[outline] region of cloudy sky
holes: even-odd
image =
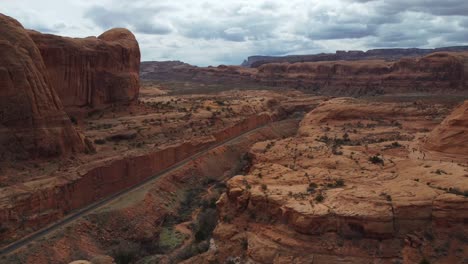
[[[140,44],[143,60],[180,60],[200,66],[224,64],[240,64],[242,60],[251,55],[272,55],[305,54],[343,50],[380,48],[389,47],[434,47],[458,45],[468,45],[468,0],[283,0],[145,0],[3,0],[0,7],[0,12],[16,18],[27,28],[49,33],[76,37],[95,36],[112,27],[127,27],[135,33]]]

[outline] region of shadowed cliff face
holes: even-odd
[[[20,23],[10,17],[0,14],[0,159],[5,160],[7,155],[18,158],[54,156],[73,151],[84,151],[83,141],[72,125],[68,117],[63,110],[62,105],[56,93],[51,87],[46,73],[46,69],[40,53],[36,46]]]
[[[98,107],[118,103],[129,103],[137,99],[139,91],[139,78],[140,52],[138,44],[133,34],[125,29],[118,28],[107,31],[98,37],[78,38],[69,38],[29,31],[29,34],[38,47],[44,60],[47,72],[50,77],[52,87],[56,90],[65,107],[81,107],[85,106]]]

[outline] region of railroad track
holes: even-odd
[[[59,229],[95,211],[99,208],[108,204],[133,191],[137,190],[151,183],[155,180],[169,173],[171,173],[181,168],[186,165],[191,161],[218,147],[229,144],[242,137],[271,125],[270,123],[245,132],[233,138],[224,141],[209,147],[183,160],[176,163],[139,183],[91,204],[83,208],[77,210],[69,214],[60,220],[45,227],[4,247],[0,249],[0,256],[6,256],[23,247],[58,230]],[[277,122],[285,122],[292,119],[287,119]]]

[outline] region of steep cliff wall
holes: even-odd
[[[459,52],[468,51],[468,46],[454,46],[452,47],[444,47],[433,49],[404,48],[388,49],[376,49],[365,51],[358,50],[348,51],[336,51],[336,53],[327,53],[307,55],[292,55],[279,57],[267,56],[252,56],[243,62],[241,66],[248,67],[259,67],[265,64],[272,63],[279,63],[286,62],[290,63],[305,62],[332,61],[343,60],[348,60],[352,61],[359,60],[372,60],[370,59],[395,60],[405,57],[419,57],[438,52]]]
[[[466,101],[451,113],[439,126],[430,133],[424,145],[426,149],[449,154],[461,155],[464,159],[468,153],[468,101]]]
[[[0,159],[4,160],[10,157],[23,159],[33,157],[43,157],[54,156],[75,151],[83,151],[85,147],[82,138],[73,127],[68,117],[63,110],[62,104],[53,88],[46,72],[46,68],[38,49],[20,23],[9,17],[0,14]]]
[[[198,156],[179,169],[168,173],[135,192],[129,193],[120,199],[71,224],[58,236],[41,241],[19,250],[0,261],[0,263],[9,263],[13,262],[24,263],[33,262],[37,264],[56,262],[65,263],[75,260],[77,255],[86,256],[91,259],[97,254],[105,254],[110,251],[114,242],[123,241],[131,241],[143,247],[156,245],[164,223],[169,223],[170,219],[177,215],[186,196],[197,203],[200,198],[188,191],[200,188],[207,189],[211,194],[217,190],[207,186],[212,186],[213,181],[221,181],[233,175],[239,170],[245,153],[255,142],[285,137],[294,135],[297,129],[298,121],[290,119],[278,122],[274,122],[226,144],[213,149],[202,155]],[[144,254],[154,254],[157,250],[143,253],[134,259],[141,259]],[[73,250],[63,250],[61,245],[65,245]],[[160,262],[154,260],[150,263]],[[76,239],[79,235],[80,239]]]
[[[167,86],[172,88],[174,93],[191,92],[195,89],[203,91],[214,91],[234,89],[274,89],[283,90],[287,88],[294,88],[309,93],[314,93],[337,96],[356,96],[398,93],[463,94],[468,94],[468,52],[438,52],[419,58],[402,58],[396,61],[374,60],[304,62],[290,63],[268,63],[256,68],[248,68],[232,66],[223,66],[202,68],[178,63],[168,63],[146,62],[142,68],[142,79],[163,82],[170,82]],[[185,82],[199,84],[185,87]]]
[[[20,225],[35,229],[39,228],[60,218],[69,212],[87,205],[136,184],[209,146],[214,145],[271,122],[276,117],[265,114],[248,118],[214,135],[213,140],[198,144],[186,143],[176,146],[172,146],[140,156],[133,156],[105,161],[100,161],[83,167],[71,175],[40,180],[1,189],[0,198],[0,221],[4,230],[0,235],[1,239],[13,238],[19,234],[14,232]]]
[[[98,107],[116,103],[128,103],[137,99],[139,91],[139,78],[140,50],[134,35],[129,30],[117,28],[109,30],[98,37],[90,37],[81,39],[63,37],[30,31],[29,34],[39,49],[44,60],[47,71],[50,77],[52,87],[56,90],[65,107],[81,107],[85,106]]]
[[[262,65],[256,77],[259,82],[278,87],[285,86],[331,95],[352,96],[392,93],[403,93],[418,92],[439,93],[452,91],[467,92],[468,85],[467,72],[468,53],[435,53],[419,59],[410,59],[406,58],[395,62],[389,62],[376,60],[372,61],[357,61],[353,62],[347,61],[296,63],[274,63]]]

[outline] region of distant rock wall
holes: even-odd
[[[376,95],[390,93],[409,93],[420,92],[431,93],[468,92],[468,53],[446,53],[435,53],[419,59],[406,58],[395,62],[388,62],[380,60],[360,61],[309,62],[305,63],[277,63],[265,64],[258,68],[257,81],[270,86],[283,87],[290,87],[328,95],[347,96]]]
[[[369,60],[376,59],[392,61],[400,59],[404,57],[419,57],[438,52],[464,52],[468,51],[468,46],[455,46],[451,47],[444,47],[433,49],[404,48],[386,49],[376,49],[365,51],[358,50],[350,51],[336,51],[336,53],[326,53],[306,55],[273,56],[251,56],[241,64],[244,67],[251,67],[255,68],[270,63],[281,63],[288,62],[286,63],[309,62],[330,61],[345,60],[349,61],[362,60]]]
[[[84,151],[85,145],[82,138],[72,125],[69,118],[63,110],[62,104],[51,84],[44,62],[38,49],[26,31],[19,22],[7,16],[0,14],[0,160],[6,160],[7,158],[20,159],[55,156],[76,151]]]
[[[29,34],[39,49],[44,60],[47,71],[50,77],[52,87],[56,90],[65,107],[100,107],[116,103],[129,103],[137,99],[139,92],[140,49],[134,35],[129,30],[117,28],[109,30],[98,37],[78,38],[69,38],[30,31]]]

